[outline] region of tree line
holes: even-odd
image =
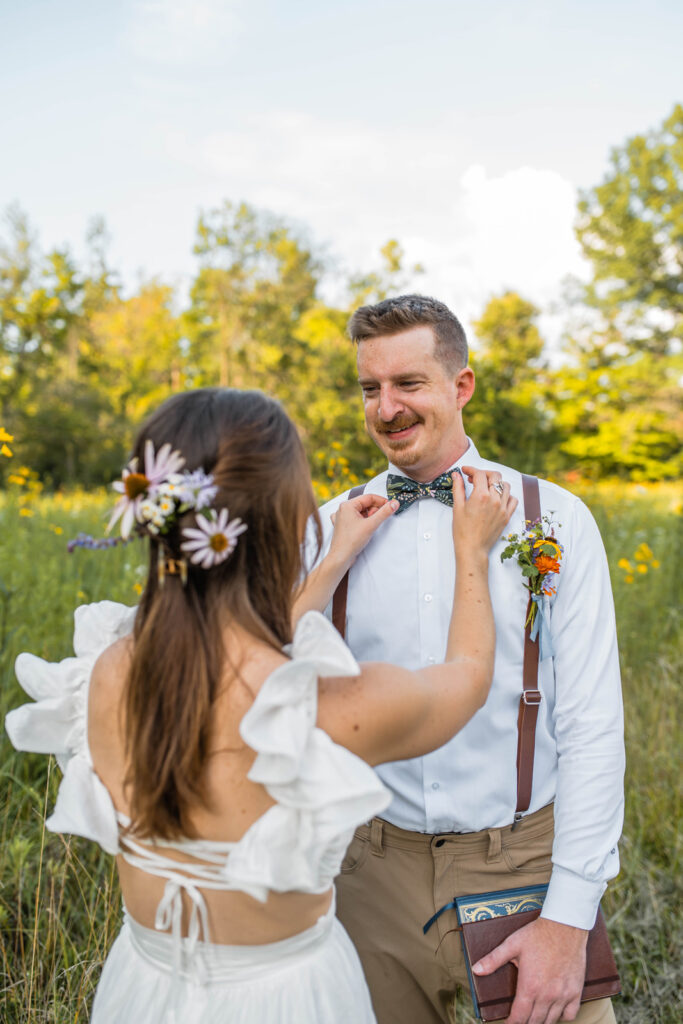
[[[349,314],[360,304],[401,292],[418,267],[407,268],[399,242],[391,239],[380,252],[376,271],[343,281],[343,299],[333,306],[320,298],[325,264],[303,233],[282,218],[249,205],[227,202],[199,216],[194,246],[198,266],[185,301],[168,285],[151,278],[126,298],[107,259],[105,226],[96,221],[89,232],[86,256],[79,264],[66,247],[42,252],[22,211],[10,208],[0,249],[0,425],[14,437],[17,457],[50,487],[107,483],[121,471],[135,426],[163,399],[179,389],[209,385],[260,388],[280,399],[301,429],[321,498],[381,468],[383,460],[364,433],[353,347],[344,333]],[[476,339],[471,359],[478,387],[467,414],[467,426],[482,454],[524,470],[552,476],[573,471],[592,479],[611,477],[647,481],[680,476],[683,415],[679,399],[683,358],[683,110],[679,104],[661,125],[614,148],[603,182],[579,196],[576,233],[592,271],[590,283],[567,283],[564,362],[552,366],[538,325],[539,309],[514,291],[492,297],[473,326]]]

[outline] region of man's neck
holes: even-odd
[[[414,467],[402,467],[395,463],[391,464],[403,475],[420,483],[428,483],[435,479],[442,474],[452,469],[456,464],[467,452],[471,446],[469,439],[465,437],[464,441],[459,444],[456,450],[452,451],[449,456],[438,462],[434,462],[427,467],[419,470]]]

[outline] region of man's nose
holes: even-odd
[[[404,408],[403,404],[399,396],[389,389],[382,389],[380,393],[378,413],[380,418],[385,422],[391,422]]]

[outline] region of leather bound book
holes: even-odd
[[[490,975],[478,976],[471,973],[471,966],[499,945],[511,934],[539,916],[548,886],[540,885],[460,897],[455,900],[475,1012],[482,1021],[497,1021],[509,1016],[517,982],[517,968],[509,962]],[[588,937],[586,959],[586,977],[581,1002],[615,995],[620,992],[620,980],[606,930],[603,914],[599,908],[595,925]]]

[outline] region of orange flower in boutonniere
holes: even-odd
[[[556,592],[556,580],[560,573],[563,554],[563,548],[554,535],[552,518],[545,516],[535,522],[527,521],[526,528],[522,534],[511,534],[506,537],[508,544],[501,554],[501,561],[515,557],[530,595],[529,611],[525,625],[531,625],[531,639],[535,640],[539,633],[539,617],[540,619],[540,631],[541,659],[553,655],[549,621],[543,605],[543,598],[553,596]]]

